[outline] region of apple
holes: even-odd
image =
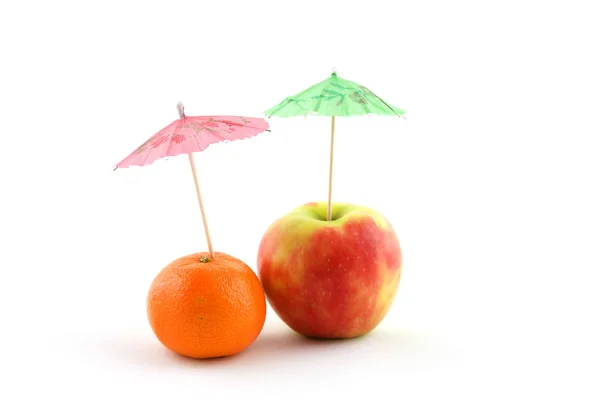
[[[402,254],[399,241],[393,228],[383,215],[372,209],[352,204],[332,203],[332,220],[327,222],[327,203],[313,203],[302,205],[273,223],[264,234],[259,247],[257,268],[268,302],[279,317],[293,330],[305,336],[317,338],[350,338],[364,335],[373,330],[387,314],[397,293],[402,271]]]

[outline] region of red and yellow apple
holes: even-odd
[[[402,253],[396,233],[386,218],[375,210],[351,204],[332,203],[332,220],[327,222],[327,203],[308,203],[297,208],[273,223],[264,234],[259,247],[257,268],[268,302],[280,318],[293,330],[308,337],[327,338],[350,338],[363,335],[373,330],[383,319],[389,310],[396,295],[401,277],[402,265]]]

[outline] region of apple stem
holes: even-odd
[[[333,167],[334,143],[335,120],[335,116],[332,116],[331,123],[331,135],[330,154],[329,177],[328,200],[327,217],[327,221],[331,221],[332,215],[332,189]]]

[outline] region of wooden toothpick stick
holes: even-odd
[[[331,221],[332,215],[332,188],[333,166],[334,142],[335,120],[335,116],[332,116],[331,123],[331,137],[330,154],[329,183],[328,198],[327,221]]]
[[[197,197],[201,213],[205,234],[210,256],[211,259],[214,258],[214,253],[211,240],[207,222],[206,214],[205,213],[202,199],[193,155],[193,153],[188,153],[188,156],[191,168],[196,190]],[[177,107],[180,119],[185,119],[184,107],[182,103],[178,103]]]
[[[196,169],[192,153],[189,153],[188,156],[193,176],[196,190],[197,197],[201,213],[205,234],[210,256],[211,259],[214,258],[214,253],[211,240],[209,231],[205,212],[202,199],[198,180],[197,176]]]

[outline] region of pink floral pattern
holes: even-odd
[[[234,116],[220,117],[222,116],[190,117],[186,116],[175,121],[151,137],[118,164],[116,168],[124,168],[135,165],[139,166],[151,164],[158,159],[166,157],[171,157],[181,154],[188,154],[205,150],[209,145],[221,142],[229,142],[255,136],[269,128],[268,122],[261,118],[239,117]]]
[[[184,141],[187,138],[183,135],[179,134],[175,134],[171,137],[171,141],[178,144]]]

